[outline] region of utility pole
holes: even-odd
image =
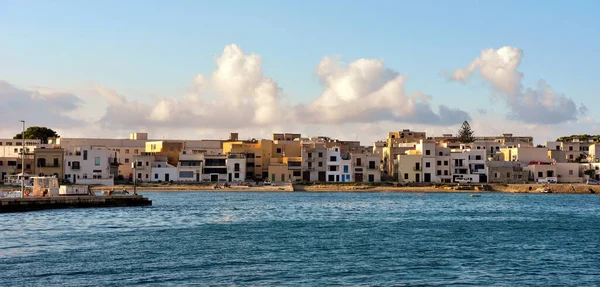
[[[133,175],[133,194],[136,195],[137,195],[136,188],[136,182],[137,176],[136,172],[137,160],[134,155],[134,159],[132,163]]]
[[[23,120],[19,121],[22,123],[22,135],[21,133],[22,139],[22,147],[21,154],[22,158],[21,181],[21,198],[24,198],[24,194],[25,178],[24,180],[25,170],[25,140],[24,136],[25,128],[25,121]]]

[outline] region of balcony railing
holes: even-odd
[[[416,171],[421,171],[421,167],[413,167],[413,170]]]
[[[72,165],[71,168],[73,170],[79,170],[82,168],[78,165]]]
[[[58,164],[54,165],[56,164],[38,164],[37,167],[44,168],[57,168],[61,166]]]

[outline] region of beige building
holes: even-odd
[[[502,183],[506,184],[525,183],[528,181],[529,173],[528,171],[524,170],[518,162],[500,161],[487,161],[488,175],[488,183]]]
[[[396,168],[398,165],[397,160],[399,155],[404,155],[406,151],[414,149],[419,141],[423,139],[427,139],[425,132],[415,132],[405,128],[404,130],[396,132],[389,132],[384,146],[382,149],[383,173],[384,177],[396,180],[400,180],[399,174]]]
[[[558,172],[557,165],[553,164],[531,164],[523,168],[529,173],[528,177],[529,181],[539,182],[539,180],[550,179],[557,179]]]
[[[64,169],[63,165],[65,153],[63,149],[57,146],[49,145],[43,147],[39,147],[34,150],[34,165],[35,163],[33,174],[40,176],[55,176],[61,181],[64,177]]]
[[[500,150],[504,155],[504,161],[516,161],[522,163],[520,164],[526,165],[532,162],[552,162],[552,159],[549,157],[547,148],[529,147],[517,147],[515,148],[501,148]]]
[[[398,155],[397,164],[398,162],[397,171],[398,169],[399,182],[406,183],[418,183],[422,182],[422,161],[423,157],[419,151],[414,150],[410,150],[403,155]]]
[[[350,170],[352,181],[357,182],[381,182],[381,159],[380,155],[374,154],[366,150],[357,150],[350,152],[350,156],[351,164]],[[346,172],[342,168],[342,173]]]
[[[558,183],[579,183],[583,182],[584,178],[580,172],[580,163],[556,163],[557,171]]]

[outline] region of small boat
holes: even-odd
[[[474,197],[481,197],[481,195],[477,194],[472,194],[469,196]]]

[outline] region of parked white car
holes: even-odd
[[[600,181],[595,180],[591,179],[589,180],[587,180],[586,184],[591,185],[600,185]]]
[[[471,179],[467,178],[456,178],[455,181],[460,184],[466,184],[471,183]]]

